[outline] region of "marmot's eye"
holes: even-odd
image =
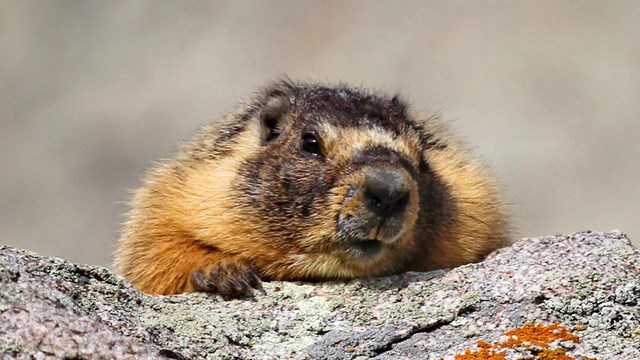
[[[321,156],[321,152],[320,143],[316,136],[315,135],[310,133],[307,133],[302,136],[302,149],[307,152],[316,156]]]

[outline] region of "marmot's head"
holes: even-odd
[[[262,128],[261,142],[265,150],[252,159],[255,166],[249,166],[248,178],[253,179],[257,176],[260,180],[247,182],[247,190],[258,190],[260,202],[272,216],[295,219],[299,227],[295,232],[303,235],[299,242],[310,251],[335,251],[340,257],[354,261],[374,261],[387,248],[391,249],[411,237],[418,214],[420,171],[424,146],[422,131],[409,120],[404,104],[397,98],[387,99],[345,88],[279,86],[270,91],[259,117]]]

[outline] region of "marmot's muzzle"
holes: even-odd
[[[361,183],[352,185],[344,200],[343,205],[338,221],[337,232],[339,236],[347,241],[347,246],[353,249],[354,256],[362,257],[370,257],[378,255],[384,247],[394,244],[407,228],[413,225],[414,218],[408,216],[411,199],[417,195],[412,186],[413,181],[406,170],[400,166],[379,165],[362,168]]]

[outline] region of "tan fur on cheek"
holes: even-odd
[[[464,152],[460,149],[449,148],[443,151],[432,151],[427,156],[428,161],[450,191],[455,207],[455,216],[449,229],[447,238],[439,239],[434,244],[436,253],[440,254],[439,258],[434,259],[433,268],[444,266],[449,267],[481,260],[487,253],[488,249],[494,249],[504,244],[507,231],[506,217],[503,211],[503,206],[497,196],[497,187],[495,183],[478,163],[474,161],[469,161],[459,156]]]
[[[331,198],[335,200],[332,201],[332,210],[337,214],[341,214],[342,217],[355,216],[358,212],[362,202],[361,198],[363,193],[360,189],[363,176],[361,171],[355,173],[351,174],[340,181],[343,185],[338,187],[338,191],[333,191]],[[351,196],[347,194],[352,193]]]
[[[243,161],[256,151],[260,146],[255,139],[260,136],[260,130],[257,124],[253,124],[238,138],[240,145],[234,149],[234,155],[223,158],[213,162],[194,165],[182,190],[182,200],[178,202],[183,205],[182,211],[185,215],[185,223],[196,230],[205,232],[210,229],[222,226],[226,222],[231,221],[236,214],[237,199],[231,190],[238,181],[239,169]]]

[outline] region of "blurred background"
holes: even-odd
[[[45,1],[1,0],[0,9],[0,242],[77,262],[109,265],[129,190],[138,186],[145,169],[155,160],[170,157],[175,146],[203,124],[218,119],[258,87],[285,74],[294,79],[347,82],[404,94],[417,110],[442,115],[474,148],[475,154],[489,163],[505,189],[505,197],[511,205],[517,238],[576,231],[621,229],[640,245],[640,1],[314,1],[164,1]]]

